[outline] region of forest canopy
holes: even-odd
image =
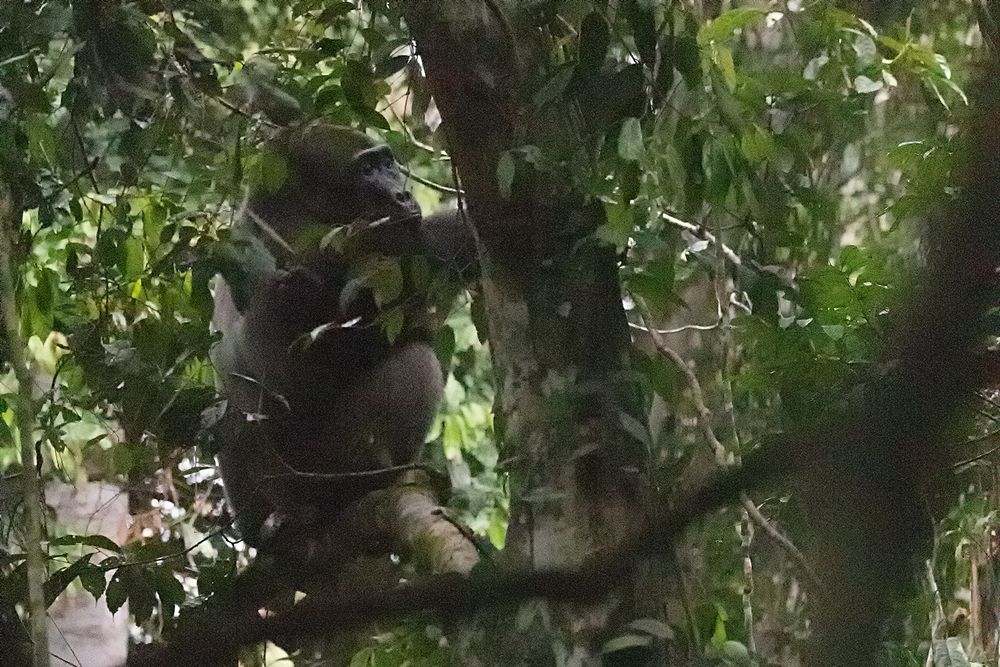
[[[988,665],[1000,660],[1000,427],[1000,212],[1000,6],[993,0],[869,1],[682,0],[5,0],[0,3],[0,307],[0,663],[16,665],[596,665]],[[409,425],[426,406],[433,423],[402,460],[371,450]],[[251,534],[236,495],[278,488]],[[220,325],[221,290],[233,293],[233,325]],[[341,420],[368,428],[350,450]],[[386,214],[389,198],[408,212],[406,219]],[[410,359],[394,376],[386,360]]]

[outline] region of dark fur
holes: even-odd
[[[421,254],[445,267],[471,260],[471,243],[456,213],[423,219],[387,148],[350,129],[317,124],[283,134],[269,147],[287,162],[287,178],[273,193],[261,188],[250,194],[247,210],[234,233],[275,258],[250,279],[238,282],[217,278],[213,324],[223,335],[211,356],[230,412],[221,429],[218,463],[237,526],[249,545],[264,546],[275,527],[308,525],[334,515],[348,503],[386,481],[385,477],[316,480],[310,473],[353,473],[415,462],[442,395],[442,370],[428,342],[427,317],[412,316],[413,307],[427,309],[427,300],[409,290],[400,301],[411,305],[407,317],[421,323],[422,329],[410,327],[396,341],[388,342],[376,318],[378,311],[370,294],[350,282],[356,276],[350,257],[330,251],[289,252],[301,234],[318,225],[323,229],[351,224],[359,231],[356,249],[400,256]],[[324,324],[328,330],[311,344],[303,345],[303,336]],[[274,240],[275,232],[289,245]]]

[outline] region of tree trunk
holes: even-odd
[[[416,41],[436,101],[451,154],[467,198],[469,216],[477,235],[482,269],[482,291],[497,386],[496,423],[503,463],[510,476],[511,514],[504,562],[529,567],[573,565],[634,535],[645,522],[648,509],[648,450],[628,426],[645,422],[628,361],[630,343],[613,249],[597,244],[591,232],[604,221],[603,209],[556,177],[533,172],[524,177],[518,173],[510,194],[498,184],[497,167],[504,152],[526,144],[544,145],[546,126],[528,120],[534,110],[525,106],[533,74],[523,64],[544,62],[547,55],[530,29],[516,30],[521,18],[503,11],[494,0],[421,0],[401,5]],[[587,608],[528,607],[519,615],[516,641],[490,640],[491,655],[479,654],[485,664],[515,664],[527,654],[540,658],[529,628],[547,626],[537,634],[561,639],[543,644],[558,657],[584,663],[596,658],[605,642],[620,634],[624,624],[641,617],[658,617],[667,600],[661,568],[651,568],[649,577],[636,577],[603,603]],[[498,645],[519,655],[498,655]]]

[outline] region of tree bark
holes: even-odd
[[[517,176],[509,196],[498,184],[497,167],[504,152],[527,144],[544,145],[559,128],[546,127],[527,104],[536,77],[526,64],[546,62],[547,53],[523,18],[489,0],[423,0],[401,3],[438,106],[450,152],[467,197],[468,212],[479,242],[483,296],[497,387],[496,422],[503,461],[510,476],[511,517],[504,557],[505,564],[535,568],[575,565],[634,536],[646,522],[648,508],[647,449],[623,424],[645,421],[628,363],[630,342],[613,249],[598,244],[591,233],[604,220],[603,209],[559,177],[535,172]],[[565,655],[588,660],[626,622],[641,616],[657,616],[665,591],[658,576],[624,583],[620,591],[602,604],[583,609],[558,608],[550,611],[562,624],[556,633],[563,638]],[[511,655],[494,658],[508,665]]]

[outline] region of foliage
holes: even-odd
[[[15,186],[25,212],[20,234],[17,303],[40,383],[38,433],[51,478],[115,480],[129,490],[136,524],[124,548],[92,536],[67,536],[50,541],[49,599],[74,582],[115,609],[128,600],[132,621],[151,637],[168,637],[191,602],[224,588],[247,554],[221,527],[222,499],[208,447],[197,448],[202,413],[217,402],[210,364],[210,286],[247,184],[280,181],[282,168],[258,148],[275,127],[313,116],[365,129],[385,140],[415,175],[414,190],[426,209],[442,204],[439,184],[452,182],[437,113],[409,38],[392,3],[301,0],[138,2],[27,0],[0,4],[0,174]],[[529,85],[544,133],[501,157],[495,177],[507,196],[536,174],[547,174],[602,204],[606,221],[594,234],[619,250],[626,300],[655,323],[706,325],[699,344],[685,345],[719,414],[714,424],[736,457],[767,432],[793,427],[879,377],[876,360],[894,309],[919,258],[923,214],[949,199],[956,124],[977,30],[965,3],[939,2],[875,22],[830,3],[742,3],[716,16],[698,15],[683,2],[555,3],[535,18],[551,49]],[[451,371],[439,423],[428,445],[428,460],[448,469],[453,485],[452,507],[469,526],[502,547],[508,501],[492,432],[489,366],[468,299],[435,343]],[[692,540],[689,568],[699,597],[674,632],[718,664],[748,664],[738,515],[713,517]],[[957,469],[962,504],[933,508],[941,524],[933,564],[949,616],[986,590],[970,589],[973,568],[994,565],[995,485],[984,458]],[[800,648],[809,608],[782,553],[759,539],[753,545],[757,584],[751,598],[771,637],[755,658],[777,661]],[[683,379],[666,360],[637,351],[634,366],[651,402],[665,400],[673,419],[652,439],[658,476],[669,489],[705,445],[688,418]],[[910,614],[908,643],[895,648],[901,665],[923,660],[932,639],[935,664],[968,664],[996,644],[994,636],[975,632],[967,647],[929,627],[930,592]],[[422,626],[387,632],[355,655],[351,665],[439,664],[437,631]],[[764,511],[804,547],[812,537],[794,497],[766,500]],[[0,467],[16,474],[11,376],[0,385]],[[16,550],[0,560],[0,598],[24,599],[24,565]],[[998,419],[997,396],[984,393],[982,434]],[[15,503],[2,503],[4,525],[13,525]],[[734,406],[731,424],[723,407],[729,385]],[[729,303],[715,304],[717,284]]]

